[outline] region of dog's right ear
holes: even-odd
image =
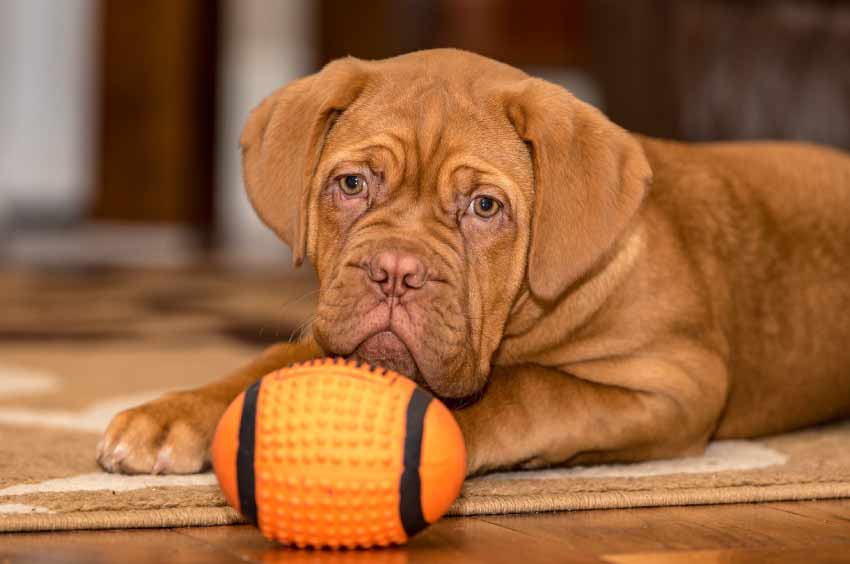
[[[308,210],[310,203],[310,185],[328,132],[334,117],[351,105],[361,93],[368,79],[365,62],[352,58],[333,61],[317,74],[298,80],[276,91],[265,99],[251,112],[241,137],[243,177],[250,201],[263,222],[291,247],[295,265],[300,265],[306,255]]]

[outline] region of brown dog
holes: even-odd
[[[455,50],[434,50],[373,62],[345,58],[272,94],[251,115],[242,137],[245,182],[258,214],[292,249],[297,263],[308,257],[319,273],[320,303],[311,337],[300,343],[277,345],[244,371],[200,389],[174,394],[118,415],[107,430],[97,458],[106,470],[128,472],[195,472],[207,465],[210,437],[225,406],[256,378],[289,363],[322,355],[351,356],[402,371],[456,407],[469,452],[469,472],[575,463],[640,460],[701,452],[708,439],[763,435],[850,415],[850,157],[837,151],[801,145],[770,143],[687,145],[632,136],[563,89],[486,58]]]

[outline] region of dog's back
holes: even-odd
[[[727,407],[716,434],[723,437],[773,433],[850,414],[850,156],[839,151],[810,145],[787,143],[718,143],[689,145],[641,139],[655,175],[649,205],[658,207],[679,235],[678,239],[710,299],[716,327],[725,340],[731,386]]]

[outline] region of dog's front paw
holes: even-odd
[[[112,419],[97,448],[97,461],[106,471],[133,474],[183,474],[199,472],[209,466],[209,447],[218,421],[226,406],[191,392],[178,392],[120,413]]]

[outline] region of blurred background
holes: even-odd
[[[244,195],[239,170],[238,135],[249,110],[274,88],[342,56],[381,58],[423,48],[452,45],[494,57],[561,84],[602,109],[616,122],[636,132],[685,140],[767,138],[811,140],[850,149],[850,2],[823,0],[370,0],[0,0],[0,264],[166,266],[205,263],[289,267],[289,253],[256,219]]]

